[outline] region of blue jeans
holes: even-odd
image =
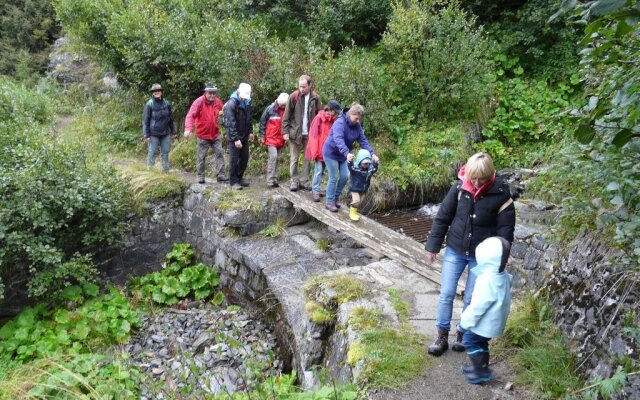
[[[349,169],[346,161],[341,162],[331,159],[325,157],[324,161],[328,172],[328,180],[326,194],[326,204],[331,204],[336,202],[340,196],[349,177]]]
[[[475,274],[470,273],[470,269],[474,268],[477,264],[475,257],[465,256],[457,252],[448,246],[445,250],[442,266],[440,295],[437,309],[436,324],[437,328],[449,331],[451,327],[451,323],[453,307],[453,302],[456,294],[456,290],[458,282],[467,265],[469,266],[468,276],[464,291],[463,310],[469,305],[476,278]]]
[[[322,178],[324,170],[324,162],[320,161],[315,161],[314,166],[312,184],[312,192],[315,193],[320,193],[321,189]]]
[[[465,330],[463,338],[463,344],[466,348],[467,354],[471,355],[476,353],[485,352],[489,352],[489,344],[490,338],[483,337],[474,333],[469,330]]]
[[[170,168],[169,163],[169,154],[171,143],[171,135],[165,135],[163,136],[149,136],[150,141],[148,145],[147,165],[149,168],[153,167],[158,147],[160,148],[162,164],[163,171],[168,172]]]

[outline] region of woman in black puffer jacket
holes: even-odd
[[[497,175],[490,156],[485,153],[477,153],[469,158],[458,174],[459,180],[451,188],[439,209],[426,243],[427,259],[432,263],[439,252],[446,237],[447,246],[442,263],[441,288],[437,311],[436,324],[438,331],[438,337],[428,350],[430,354],[438,356],[448,349],[448,337],[451,324],[453,305],[458,282],[467,265],[471,269],[476,266],[475,253],[476,246],[485,239],[494,236],[501,236],[512,243],[515,225],[515,211],[508,184]],[[463,311],[470,302],[475,282],[475,274],[468,273],[464,293]],[[452,347],[453,351],[465,351],[462,341],[462,331],[458,326],[456,340]]]

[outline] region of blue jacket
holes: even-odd
[[[230,98],[224,106],[224,121],[227,132],[227,137],[230,142],[234,142],[237,140],[246,141],[249,135],[253,133],[252,116],[253,118],[251,103],[250,99],[244,101],[240,99],[236,91],[232,93]]]
[[[323,146],[323,157],[326,161],[327,158],[340,162],[345,162],[347,156],[353,148],[353,144],[357,141],[361,148],[368,150],[373,155],[374,151],[364,134],[363,128],[360,123],[352,124],[349,119],[348,114],[344,113],[334,122],[328,137]]]
[[[372,177],[378,169],[378,163],[372,162],[367,170],[363,170],[359,167],[355,167],[353,163],[349,163],[350,176],[350,180],[349,189],[351,192],[366,193],[370,185],[370,182]]]
[[[500,336],[504,331],[511,304],[511,291],[512,276],[502,270],[501,265],[506,263],[506,255],[503,259],[504,248],[502,241],[496,237],[491,237],[480,243],[476,249],[477,266],[469,271],[478,275],[474,287],[471,302],[461,315],[460,326],[464,329],[486,338],[494,338]]]
[[[144,105],[142,123],[144,139],[153,136],[175,135],[177,131],[175,122],[174,121],[170,102],[161,97],[160,99],[152,98]]]

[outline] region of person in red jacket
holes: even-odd
[[[308,141],[305,152],[305,158],[311,162],[314,162],[314,167],[312,183],[312,197],[314,202],[320,202],[321,198],[324,194],[321,190],[321,185],[324,168],[324,164],[322,152],[324,143],[328,136],[333,124],[342,111],[340,103],[335,100],[330,100],[325,108],[319,112],[313,120],[310,128]]]
[[[262,143],[267,146],[268,156],[266,180],[269,187],[275,187],[279,186],[277,178],[278,160],[285,142],[282,132],[282,119],[289,96],[287,93],[281,93],[273,103],[266,107],[260,119],[259,126],[259,133]]]
[[[192,104],[186,117],[184,137],[189,137],[195,128],[198,143],[197,148],[197,171],[198,181],[201,185],[205,183],[205,164],[206,158],[209,148],[213,148],[215,155],[215,166],[218,183],[228,181],[228,177],[224,176],[224,151],[223,151],[218,123],[218,116],[223,107],[223,103],[217,96],[217,87],[210,83],[206,83],[203,96],[196,99]]]

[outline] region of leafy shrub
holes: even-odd
[[[136,313],[131,310],[128,300],[116,289],[110,286],[108,294],[95,298],[99,290],[96,285],[87,284],[83,286],[69,286],[62,291],[61,296],[71,303],[82,303],[85,298],[91,298],[76,308],[61,308],[50,309],[44,302],[33,308],[27,308],[0,329],[0,350],[4,356],[23,361],[50,356],[64,352],[79,353],[86,353],[91,346],[127,342],[131,329],[140,325],[140,321]]]
[[[481,29],[475,27],[473,17],[461,10],[458,3],[433,0],[423,2],[412,0],[407,2],[396,2],[393,7],[393,14],[381,42],[386,67],[390,71],[396,94],[403,101],[410,103],[420,112],[432,118],[473,116],[479,105],[483,104],[488,96],[488,85],[486,73],[488,67],[487,42]]]
[[[97,354],[72,354],[57,356],[52,359],[35,360],[24,364],[17,364],[13,370],[0,382],[0,399],[4,400],[21,398],[50,399],[130,399],[139,397],[139,388],[142,377],[138,369],[129,365],[123,357],[117,356],[108,356]]]
[[[175,146],[170,150],[169,157],[170,165],[188,172],[196,172],[197,142],[193,137],[187,140],[179,140]],[[207,157],[207,161],[211,161],[212,157]]]
[[[131,204],[131,197],[126,186],[110,166],[92,163],[83,153],[75,148],[56,141],[49,134],[52,121],[48,98],[0,77],[0,129],[12,134],[0,136],[0,195],[0,272],[9,273],[23,269],[28,270],[30,276],[60,267],[72,258],[75,253],[89,254],[95,246],[113,244],[120,236],[124,228],[124,223]],[[38,285],[31,286],[44,296],[47,289]],[[80,264],[75,264],[76,277],[89,276],[78,271]]]
[[[7,74],[23,80],[32,78],[32,76],[43,71],[48,61],[48,51],[52,42],[57,38],[60,28],[53,17],[54,12],[52,4],[49,0],[32,0],[19,2],[4,0],[0,0],[0,47],[2,51],[2,58],[0,58],[0,74]]]
[[[518,165],[529,166],[536,154],[528,144],[545,144],[558,143],[564,136],[569,124],[568,110],[573,100],[573,88],[562,83],[553,88],[543,81],[527,80],[520,78],[514,78],[505,80],[498,80],[496,87],[497,107],[493,116],[482,131],[483,141],[476,146],[477,150],[486,151],[494,157],[498,168],[511,167]]]
[[[215,292],[215,288],[220,282],[218,275],[209,267],[201,263],[192,266],[193,252],[189,244],[176,244],[170,253],[166,255],[167,266],[161,271],[149,274],[135,279],[132,284],[132,288],[138,297],[145,299],[150,299],[157,303],[170,305],[175,304],[181,299],[186,298],[204,299],[209,297]]]

